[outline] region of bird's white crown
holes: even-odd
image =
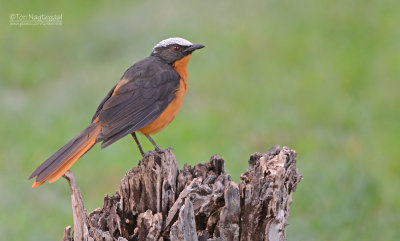
[[[170,45],[175,44],[183,46],[189,46],[194,45],[191,42],[185,39],[177,37],[173,37],[175,38],[170,38],[163,40],[154,46],[152,51],[154,52],[156,48],[161,47],[165,47]]]

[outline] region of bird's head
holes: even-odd
[[[196,50],[205,47],[204,45],[198,44],[193,44],[187,40],[186,40],[182,38],[174,37],[176,38],[169,38],[162,41],[155,45],[152,51],[151,55],[153,56],[157,56],[164,60],[165,61],[170,64],[172,64],[176,61],[181,59],[191,54]]]

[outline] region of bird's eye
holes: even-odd
[[[173,47],[174,51],[179,51],[180,49],[180,47],[179,46],[175,46]]]

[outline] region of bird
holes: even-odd
[[[194,44],[187,40],[179,37],[164,39],[154,46],[150,55],[134,64],[126,70],[119,81],[108,93],[100,103],[88,127],[62,147],[34,170],[29,179],[35,178],[32,188],[40,186],[47,181],[50,183],[54,182],[64,175],[76,161],[93,147],[97,143],[101,142],[102,149],[112,144],[127,135],[131,135],[136,143],[142,156],[146,156],[136,136],[136,132],[143,134],[154,146],[156,151],[163,151],[150,136],[164,129],[176,116],[180,108],[187,90],[187,65],[193,52],[206,46],[199,44]]]

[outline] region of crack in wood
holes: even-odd
[[[87,215],[79,189],[71,172],[67,172],[65,176],[70,185],[74,222],[74,231],[72,237],[70,225],[64,229],[63,241],[81,240],[128,241],[156,240],[161,241],[236,241],[240,240],[259,241],[281,241],[286,239],[286,228],[288,224],[289,208],[292,202],[292,195],[303,176],[297,172],[296,163],[296,152],[286,147],[274,146],[266,154],[256,153],[250,156],[248,170],[240,176],[242,181],[238,184],[230,180],[230,175],[225,172],[224,159],[216,155],[212,156],[209,162],[191,167],[185,164],[182,170],[178,170],[175,156],[170,149],[163,152],[152,152],[141,160],[138,166],[128,171],[120,183],[119,189],[114,195],[105,197],[103,205]]]

